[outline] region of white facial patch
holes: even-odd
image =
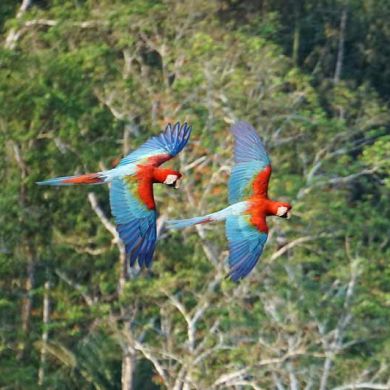
[[[167,174],[166,180],[165,178],[164,184],[170,185],[174,183],[177,179],[178,178],[177,175],[175,175],[169,174],[168,176]]]
[[[288,210],[288,208],[284,206],[279,206],[281,207],[278,207],[276,215],[280,217],[284,215],[285,215]]]

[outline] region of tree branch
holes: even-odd
[[[150,361],[153,365],[157,372],[164,381],[167,386],[169,383],[168,379],[165,373],[164,369],[155,356],[153,356],[152,352],[141,343],[136,340],[134,340],[134,348],[143,354],[146,359]]]
[[[378,167],[367,169],[363,169],[362,171],[349,175],[330,179],[317,182],[312,184],[311,186],[302,188],[297,195],[297,199],[300,199],[312,191],[313,189],[323,187],[330,185],[346,184],[352,181],[361,176],[366,175],[370,175],[378,171]]]
[[[41,27],[53,27],[59,24],[59,20],[47,19],[33,19],[25,22],[19,30],[17,30],[14,28],[10,31],[5,41],[5,48],[10,49],[15,49],[16,44],[23,34],[27,32],[31,28],[36,26]],[[90,20],[92,21],[77,22],[73,22],[72,25],[81,29],[98,27],[99,26],[106,25],[107,23],[103,21],[98,21]],[[28,7],[28,5],[23,12],[19,11],[16,18],[20,18]],[[24,0],[23,3],[27,3],[31,4],[33,0]]]
[[[109,231],[114,238],[114,242],[115,242],[119,250],[120,274],[118,284],[118,292],[121,293],[129,276],[127,264],[127,260],[126,255],[125,246],[119,236],[114,224],[111,223],[108,219],[99,205],[95,193],[88,193],[88,199],[93,210],[106,229]]]
[[[82,297],[87,304],[89,306],[90,306],[94,305],[95,301],[96,300],[91,297],[85,292],[86,288],[85,288],[76,282],[73,281],[66,275],[61,271],[57,269],[56,268],[55,272],[61,280],[62,280],[67,284],[76,290]]]
[[[4,46],[8,49],[14,49],[16,42],[17,41],[19,37],[18,33],[15,28],[12,28],[6,38]],[[31,5],[32,4],[32,0],[23,0],[21,5],[17,13],[16,18],[16,19],[20,19],[27,10]]]
[[[381,390],[390,390],[390,384],[379,384],[368,382],[361,382],[363,383],[358,383],[346,384],[341,386],[335,387],[331,390],[352,390],[360,389]]]
[[[333,234],[329,234],[323,233],[325,234],[320,234],[316,236],[307,236],[301,237],[292,241],[285,245],[277,251],[273,253],[274,254],[270,257],[269,262],[272,262],[283,255],[288,251],[296,246],[298,246],[306,242],[313,241],[318,239],[330,237],[334,236]]]
[[[88,192],[88,199],[91,206],[93,210],[106,229],[111,233],[115,240],[115,242],[119,242],[120,240],[119,235],[114,225],[108,219],[99,205],[97,199],[96,195],[94,193],[90,192],[89,194]]]

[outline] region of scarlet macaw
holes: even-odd
[[[182,176],[180,172],[169,169],[164,169],[159,166],[177,155],[186,146],[193,128],[185,123],[181,126],[179,122],[174,125],[168,124],[164,132],[157,136],[153,137],[121,160],[115,168],[101,172],[76,176],[59,177],[36,183],[42,185],[55,185],[64,186],[78,184],[92,184],[111,183],[110,190],[110,200],[111,210],[116,222],[118,233],[125,245],[126,254],[130,261],[130,266],[134,265],[137,259],[140,267],[150,267],[156,244],[156,208],[153,193],[153,183],[162,183],[172,187],[178,188],[179,181]]]
[[[268,199],[268,185],[271,174],[271,163],[268,155],[255,129],[249,124],[243,121],[239,121],[233,125],[231,130],[235,139],[235,146],[234,151],[236,164],[233,168],[229,182],[229,201],[230,205],[222,210],[207,215],[188,219],[167,221],[168,228],[177,229],[197,224],[226,220],[225,230],[229,245],[229,275],[233,281],[238,281],[248,275],[254,267],[263,251],[268,235],[268,228],[265,217],[273,215],[288,219],[288,213],[292,207],[289,203],[275,201]]]

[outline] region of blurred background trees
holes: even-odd
[[[388,102],[389,96],[389,1],[352,0],[314,1],[154,0],[112,1],[3,0],[0,4],[0,174],[2,185],[0,196],[0,386],[9,389],[51,388],[60,389],[293,389],[389,389],[390,309],[389,237],[390,145]],[[107,187],[41,188],[34,185],[38,179],[105,169],[171,121],[189,121],[194,128],[190,144],[173,164],[185,174],[183,189],[175,192],[155,186],[158,207],[160,239],[152,271],[126,270],[122,248],[110,217]],[[261,262],[248,279],[237,285],[225,279],[227,248],[222,225],[202,226],[177,233],[164,230],[165,219],[214,211],[227,203],[227,183],[233,160],[229,125],[238,118],[248,120],[259,130],[273,161],[271,196],[293,202],[293,218],[288,221],[270,220],[270,238]]]

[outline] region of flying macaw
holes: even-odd
[[[153,193],[153,183],[162,183],[172,187],[178,188],[182,176],[180,172],[169,169],[164,169],[159,166],[177,155],[186,146],[193,128],[185,123],[181,126],[178,121],[174,126],[168,124],[164,132],[157,136],[153,137],[121,160],[119,164],[113,169],[100,172],[75,176],[60,177],[36,183],[42,185],[53,185],[64,186],[78,184],[94,184],[111,183],[110,190],[110,200],[111,210],[115,220],[118,233],[124,243],[127,257],[130,261],[130,266],[134,265],[137,259],[140,267],[150,267],[157,240],[156,227],[156,208]]]
[[[266,216],[276,216],[288,219],[288,214],[292,207],[289,203],[274,201],[268,198],[268,186],[271,173],[271,164],[270,159],[255,129],[249,124],[243,121],[239,121],[232,126],[231,130],[235,140],[235,146],[234,150],[235,162],[228,185],[229,191],[229,201],[230,205],[222,210],[206,215],[189,219],[168,221],[167,226],[172,229],[179,229],[193,225],[226,220],[225,230],[229,245],[229,277],[236,282],[248,275],[255,266],[263,251],[268,235],[268,227],[266,221]]]

